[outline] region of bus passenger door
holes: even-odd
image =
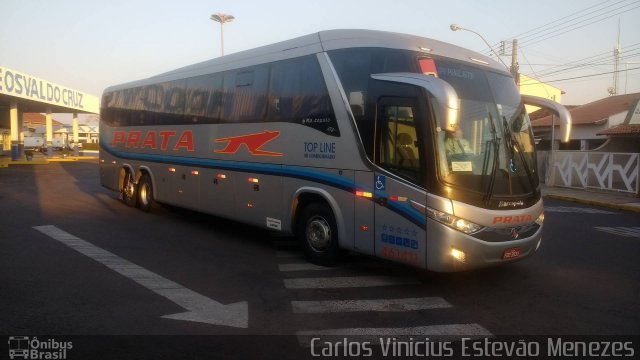
[[[421,267],[425,267],[426,233],[426,218],[423,210],[426,200],[424,168],[425,164],[421,124],[420,108],[415,98],[382,98],[378,104],[377,132],[375,161],[380,169],[374,173],[375,223],[375,254],[380,257]]]

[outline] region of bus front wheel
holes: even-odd
[[[303,209],[299,218],[297,235],[309,260],[314,263],[322,265],[329,265],[335,262],[338,256],[339,249],[336,222],[332,211],[326,204],[320,203],[313,203],[308,205]]]
[[[137,188],[135,183],[133,174],[128,171],[125,174],[123,182],[121,191],[121,195],[123,202],[129,206],[133,207],[137,206]]]

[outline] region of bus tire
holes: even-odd
[[[126,171],[123,181],[122,186],[121,193],[121,197],[124,203],[132,207],[137,207],[137,187],[135,183],[133,174],[129,171]]]
[[[332,211],[329,206],[323,203],[311,203],[303,208],[299,217],[297,235],[300,242],[308,259],[313,263],[321,265],[331,265],[337,260],[339,253],[337,228],[335,218]]]
[[[150,212],[154,204],[153,188],[151,178],[147,173],[143,174],[138,182],[137,191],[137,197],[138,207],[142,210],[146,212]]]

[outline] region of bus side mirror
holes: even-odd
[[[460,109],[460,101],[454,88],[449,83],[434,76],[415,73],[386,73],[382,74],[372,74],[371,77],[376,80],[394,82],[408,84],[418,86],[424,89],[432,95],[437,107],[436,112],[440,112],[437,117],[439,121],[439,126],[444,130],[454,130],[457,126]]]
[[[535,96],[527,95],[521,95],[524,104],[529,105],[540,107],[547,109],[556,115],[560,118],[560,127],[562,135],[561,138],[561,142],[565,143],[569,142],[571,135],[572,121],[570,112],[562,105],[554,101],[548,99]]]

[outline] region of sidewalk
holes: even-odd
[[[548,187],[542,184],[542,194],[544,198],[554,199],[604,207],[620,210],[636,212],[640,212],[640,198],[628,193],[608,191],[591,190],[587,190],[557,187]]]
[[[21,160],[12,161],[10,156],[4,155],[0,155],[0,168],[5,168],[11,165],[43,165],[48,164],[54,162],[69,162],[81,160],[97,160],[98,158],[97,154],[88,156],[56,156],[48,158],[43,153],[35,152],[33,156],[32,160],[27,160],[24,156]]]

